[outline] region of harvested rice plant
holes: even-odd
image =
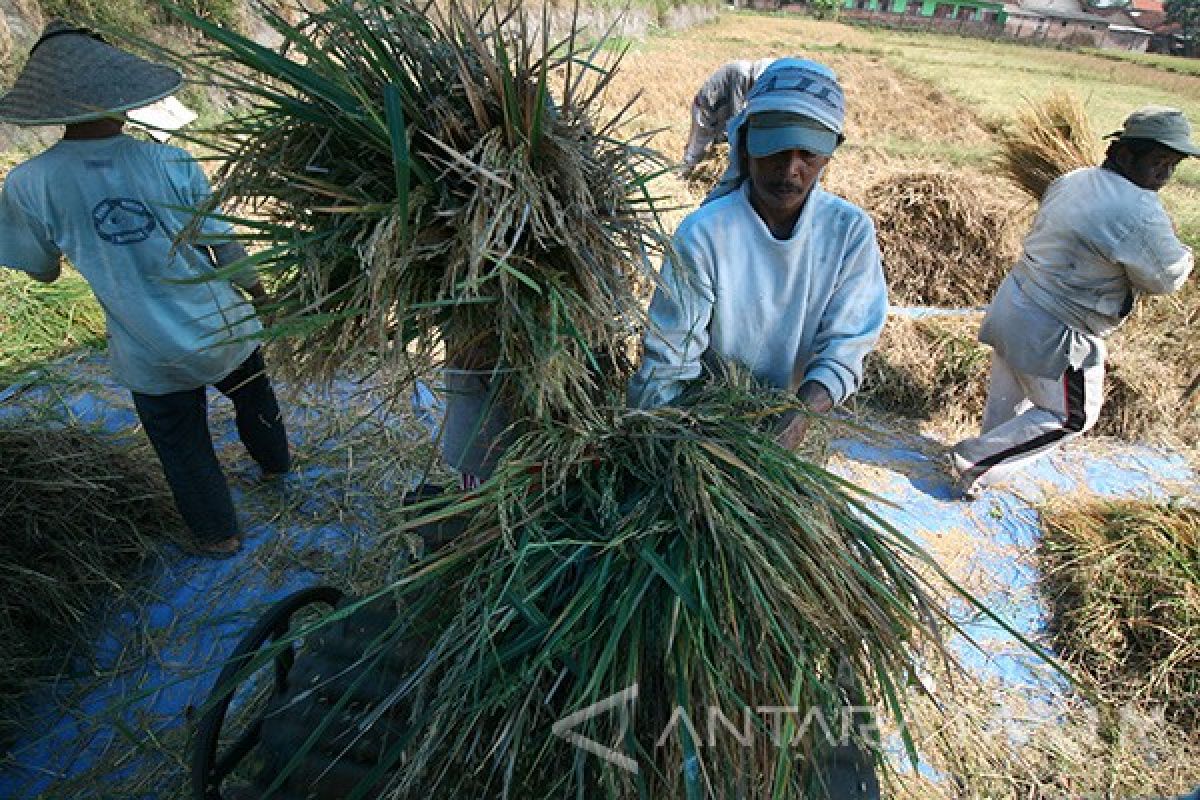
[[[1161,709],[1166,719],[1187,731],[1196,731],[1200,717],[1200,509],[1175,502],[1093,500],[1083,505],[1058,503],[1043,509],[1044,537],[1040,551],[1046,593],[1052,605],[1051,629],[1060,652],[1083,669],[1111,705],[1117,708],[1129,703]]]
[[[986,305],[1020,252],[1019,224],[1024,221],[1023,203],[1006,191],[1003,182],[995,176],[979,177],[976,172],[944,171],[893,174],[867,188],[863,202],[876,223],[892,303],[897,305],[963,308]]]
[[[258,213],[241,221],[260,232],[261,262],[276,288],[274,334],[300,375],[328,381],[336,366],[380,364],[398,392],[433,365],[472,369],[492,377],[492,401],[521,421],[494,477],[477,492],[418,505],[413,530],[452,516],[466,519],[464,534],[393,579],[398,616],[384,646],[429,649],[386,713],[405,707],[411,728],[374,768],[388,783],[397,798],[431,793],[723,797],[732,793],[810,795],[827,779],[766,739],[748,751],[736,742],[709,751],[686,730],[665,748],[639,736],[626,743],[647,766],[644,777],[612,775],[552,731],[555,717],[643,685],[642,730],[657,731],[673,720],[673,709],[788,699],[805,717],[865,703],[903,721],[895,676],[907,673],[912,653],[940,647],[941,625],[953,628],[937,595],[947,590],[1004,626],[980,601],[956,588],[916,543],[872,513],[861,490],[772,443],[771,419],[798,408],[797,401],[723,372],[675,408],[631,412],[622,405],[625,344],[642,326],[636,286],[649,257],[665,247],[651,183],[664,172],[661,158],[624,135],[626,105],[606,117],[604,103],[620,55],[600,64],[572,30],[562,43],[536,42],[528,14],[494,5],[410,6],[347,2],[295,23],[270,17],[281,38],[296,45],[285,59],[193,16],[189,20],[219,45],[204,56],[208,74],[217,79],[238,63],[238,88],[259,100],[251,113],[236,116],[221,131],[238,133],[219,174],[225,206]],[[274,767],[274,786],[304,779],[311,740]],[[861,758],[889,767],[872,740],[861,739]],[[825,745],[796,736],[795,746],[818,757]],[[758,643],[752,653],[739,653],[741,636]],[[915,561],[932,569],[934,581],[913,569]]]
[[[873,719],[907,733],[889,744],[885,795],[913,799],[1177,796],[1200,783],[1193,709],[1164,705],[1189,687],[1189,649],[1143,635],[1140,623],[1153,611],[1154,629],[1189,637],[1186,601],[1170,609],[1135,604],[1196,583],[1134,547],[1132,532],[1111,546],[1090,533],[1091,553],[1150,573],[1108,581],[1076,546],[1046,570],[1067,600],[1095,590],[1071,624],[1138,632],[1086,654],[1087,635],[1055,626],[1062,648],[1116,712],[1069,689],[1048,704],[965,672],[947,641],[978,619],[1011,588],[973,583],[993,555],[972,526],[956,561],[924,546],[940,517],[1024,520],[1004,504],[970,511],[903,493],[903,523],[883,510],[896,483],[844,478],[815,451],[797,459],[773,446],[768,423],[793,401],[725,375],[663,413],[630,413],[621,397],[664,239],[722,171],[721,149],[686,183],[670,167],[682,153],[692,92],[715,67],[734,58],[800,54],[823,60],[840,74],[848,95],[848,140],[826,172],[825,185],[867,208],[879,231],[894,303],[961,309],[984,304],[1015,255],[1037,202],[1000,159],[1048,84],[1086,98],[1040,129],[1110,131],[1138,101],[1172,102],[1200,114],[1200,79],[1074,54],[862,29],[790,15],[729,14],[697,29],[606,44],[540,33],[539,14],[510,16],[503,7],[369,2],[263,12],[275,44],[246,37],[201,14],[185,19],[210,45],[180,59],[188,74],[241,101],[216,130],[198,136],[216,171],[224,211],[237,217],[276,296],[270,358],[301,387],[365,382],[362,398],[288,399],[308,422],[298,453],[305,481],[245,493],[266,541],[238,571],[237,591],[274,596],[297,565],[361,598],[380,596],[388,613],[362,660],[391,649],[409,672],[370,713],[388,731],[437,730],[421,742],[384,738],[371,778],[387,782],[386,796],[692,797],[821,797],[817,770],[796,768],[752,728],[748,750],[733,735],[712,746],[671,714],[676,707],[718,705],[738,727],[737,710],[760,699],[827,711],[847,703],[871,705]],[[943,442],[976,426],[986,387],[988,350],[973,340],[978,314],[891,320],[867,370],[862,419],[896,436],[914,432],[911,419],[879,421],[877,409],[916,419]],[[1109,403],[1098,433],[1195,447],[1200,370],[1195,283],[1182,295],[1145,303],[1112,343]],[[92,762],[61,767],[62,779],[18,785],[12,796],[79,797],[100,786],[113,796],[187,796],[192,729],[226,648],[195,653],[186,678],[203,686],[165,722],[137,715],[143,687],[79,722],[102,731],[137,720]],[[480,491],[400,507],[413,475],[448,483],[407,395],[447,365],[485,373],[497,387],[491,400],[527,417],[497,473]],[[586,721],[575,732],[637,758],[640,776],[615,770],[550,731],[563,714],[629,691],[637,687],[628,729],[617,714]],[[313,791],[329,778],[306,758],[319,720],[286,745],[270,772],[239,779]],[[98,338],[97,318],[68,312],[41,347],[15,345],[14,371]],[[1164,196],[1188,241],[1200,242],[1200,170],[1188,164]],[[11,312],[27,282],[1,287],[0,328],[34,342],[36,312]],[[121,671],[181,656],[159,631],[121,652]],[[255,621],[212,602],[206,619],[178,625],[184,638],[234,617],[233,639]],[[1150,523],[1119,523],[1148,541],[1185,509],[1161,506]],[[90,554],[88,580],[126,588],[127,573]],[[404,418],[405,431],[365,420],[367,407]],[[357,708],[346,740],[367,751]],[[1027,171],[1036,177],[1065,158],[1055,151]],[[451,543],[426,537],[432,527],[467,533]],[[73,619],[83,614],[68,599],[45,607]],[[111,673],[80,684],[81,694],[112,682]],[[818,738],[799,737],[806,755],[822,749]],[[5,759],[0,782],[28,753]]]
[[[988,349],[977,341],[980,314],[909,319],[894,315],[888,318],[878,349],[868,356],[863,391],[859,394],[857,402],[875,409],[929,422],[931,427],[950,437],[969,434],[978,423],[985,405],[990,359]]]
[[[32,690],[89,667],[91,640],[105,611],[104,601],[130,592],[139,585],[139,573],[160,546],[181,529],[169,492],[146,447],[115,440],[81,426],[48,419],[0,424],[0,532],[0,635],[6,643],[0,655],[0,742],[7,742],[19,725],[22,703]]]

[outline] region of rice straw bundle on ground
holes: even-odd
[[[28,368],[81,346],[99,346],[104,343],[105,331],[104,314],[84,280],[75,271],[67,271],[55,284],[42,284],[12,270],[0,270],[0,296],[4,297],[4,305],[0,312],[0,386],[8,384]]]
[[[1101,432],[1132,439],[1141,439],[1195,447],[1200,438],[1200,286],[1190,280],[1178,293],[1168,296],[1141,298],[1134,313],[1109,342],[1109,371],[1106,388],[1106,403],[1111,406],[1103,411],[1098,427]]]
[[[1194,732],[1200,725],[1200,509],[1155,501],[1096,501],[1056,505],[1043,509],[1044,538],[1040,550],[1044,576],[1043,589],[1052,610],[1051,627],[1059,651],[1094,681],[1101,696],[1117,704],[1133,701],[1165,708],[1167,718]]]
[[[954,683],[939,682],[934,698],[915,698],[910,711],[917,746],[928,768],[899,775],[888,796],[897,800],[1056,800],[1067,798],[1178,798],[1200,785],[1200,738],[1195,730],[1167,722],[1153,712],[1127,705],[1099,726],[1095,706],[1078,696],[1054,697],[1028,691],[1028,687],[958,680]]]
[[[528,13],[489,2],[427,3],[341,0],[292,24],[268,11],[265,18],[287,42],[283,56],[193,16],[184,17],[216,43],[201,66],[211,79],[248,97],[250,111],[221,126],[210,143],[225,160],[219,179],[224,205],[239,209],[278,300],[272,334],[288,338],[290,364],[309,376],[328,377],[335,369],[384,362],[399,383],[438,362],[491,372],[503,379],[497,392],[516,417],[579,412],[601,381],[623,381],[625,340],[643,318],[631,281],[663,239],[647,184],[666,160],[619,135],[625,108],[603,117],[601,103],[613,67],[573,37],[560,44],[535,39]]]
[[[153,551],[164,530],[178,531],[178,517],[154,456],[147,448],[134,448],[77,427],[14,427],[10,424],[0,428],[0,590],[0,638],[5,643],[0,653],[0,739],[12,731],[15,705],[29,688],[60,675],[74,646],[96,632],[97,603],[101,598],[125,593],[144,559]]]
[[[1034,103],[1017,115],[1013,125],[1000,134],[1001,152],[998,161],[998,170],[1036,200],[1040,199],[1051,182],[1070,170],[1099,165],[1103,155],[1102,141],[1093,130],[1085,109],[1077,97],[1066,91],[1051,92],[1041,103]]]
[[[891,299],[894,304],[951,307],[969,307],[987,303],[1019,252],[1019,232],[1015,224],[1020,222],[1022,202],[996,180],[965,172],[907,172],[886,177],[867,190],[863,203],[875,222]]]
[[[878,345],[865,361],[863,387],[858,398],[874,408],[908,417],[934,421],[939,429],[956,434],[977,426],[986,401],[991,349],[977,341],[981,315],[971,314],[920,318],[889,316]]]
[[[728,167],[729,149],[728,143],[722,142],[711,146],[702,160],[696,164],[686,179],[688,190],[702,199],[714,188]]]

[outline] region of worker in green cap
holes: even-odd
[[[980,340],[993,347],[989,394],[980,435],[957,443],[948,456],[959,490],[968,498],[981,488],[1001,482],[1023,466],[1094,427],[1102,404],[1107,338],[1132,311],[1140,294],[1170,294],[1181,287],[1194,266],[1192,250],[1181,242],[1158,195],[1183,159],[1200,155],[1188,121],[1179,109],[1149,105],[1130,114],[1121,130],[1109,135],[1112,140],[1102,166],[1075,170],[1057,179],[1046,190],[1033,226],[1025,241],[1022,257],[997,290],[981,329]]]

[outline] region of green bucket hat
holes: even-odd
[[[1200,148],[1190,140],[1191,126],[1181,110],[1175,108],[1160,106],[1146,106],[1135,111],[1128,116],[1122,129],[1111,134],[1107,138],[1152,140],[1170,149],[1188,156],[1200,156]]]

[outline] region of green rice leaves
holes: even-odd
[[[276,295],[273,332],[283,340],[288,362],[306,377],[327,378],[345,366],[382,367],[402,376],[443,364],[491,370],[505,377],[501,399],[521,417],[560,414],[592,404],[599,385],[628,376],[627,344],[644,320],[633,278],[649,278],[648,258],[666,242],[645,186],[667,163],[638,140],[624,140],[616,133],[627,110],[607,115],[601,102],[612,68],[572,37],[552,43],[544,25],[538,35],[528,13],[498,5],[395,3],[339,1],[294,23],[267,11],[267,19],[286,44],[277,51],[178,11],[217,44],[202,60],[187,63],[246,98],[246,110],[212,132],[210,144],[221,154],[220,199],[231,217],[243,222],[250,243],[274,255],[259,266]]]

